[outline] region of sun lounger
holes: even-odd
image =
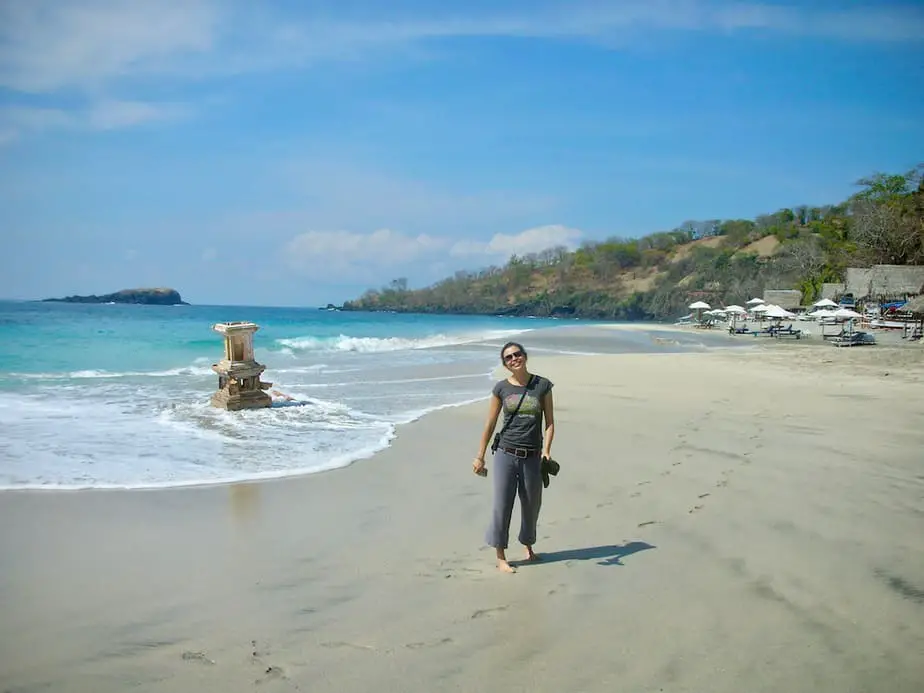
[[[783,328],[776,328],[774,331],[774,336],[778,338],[789,337],[793,337],[797,339],[801,339],[802,334],[802,330],[798,329],[794,329],[792,325],[787,326],[789,327]]]
[[[876,341],[874,335],[866,332],[856,332],[846,335],[837,337],[831,340],[834,345],[839,347],[848,346],[876,345]]]

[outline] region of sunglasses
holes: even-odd
[[[516,352],[509,353],[503,357],[504,361],[508,362],[513,360],[524,356],[524,353],[521,351],[514,351]]]

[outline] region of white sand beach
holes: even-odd
[[[558,427],[553,450],[563,469],[544,494],[538,549],[545,560],[508,576],[497,572],[482,540],[490,506],[490,483],[470,471],[487,404],[443,410],[402,428],[392,448],[343,469],[294,479],[228,486],[146,491],[18,492],[0,493],[0,690],[13,692],[220,691],[580,691],[920,693],[924,681],[924,348],[846,348],[800,343],[687,354],[531,357],[530,369],[554,380]],[[510,556],[519,557],[513,530]]]

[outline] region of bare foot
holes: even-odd
[[[525,560],[527,562],[536,562],[541,561],[540,555],[536,554],[531,547],[527,547],[527,554]]]
[[[515,573],[516,569],[506,560],[498,559],[497,565],[500,571],[506,573]]]

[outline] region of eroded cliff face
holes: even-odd
[[[132,289],[124,289],[117,292],[103,295],[95,295],[81,296],[75,295],[62,298],[52,298],[42,299],[46,301],[80,303],[113,303],[159,305],[188,305],[181,297],[177,290],[170,288],[136,288]]]

